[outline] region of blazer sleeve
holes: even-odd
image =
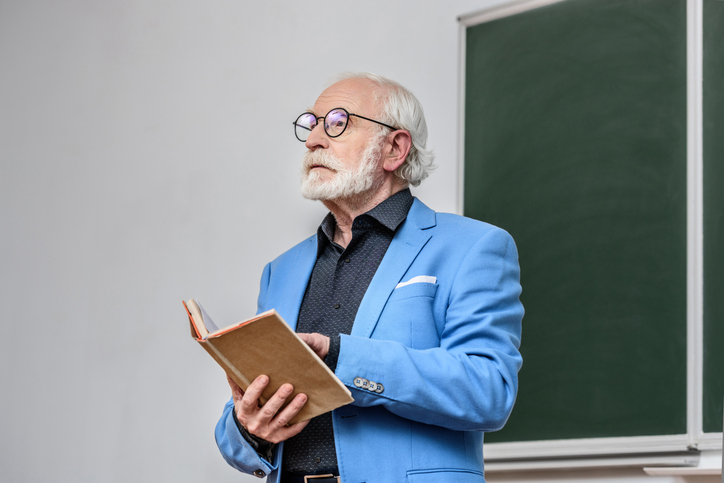
[[[457,430],[498,430],[504,425],[513,407],[518,387],[518,372],[523,362],[519,350],[523,307],[519,300],[520,292],[518,255],[514,242],[508,233],[495,227],[475,243],[459,264],[447,273],[455,273],[449,291],[435,295],[449,298],[443,312],[435,316],[445,318],[439,346],[428,349],[413,349],[397,341],[342,335],[336,374],[351,390],[355,399],[353,404],[361,406],[381,406],[404,418]],[[363,378],[383,385],[383,392],[377,392],[354,386],[355,378]],[[416,316],[413,309],[409,316]]]
[[[280,445],[276,446],[272,463],[266,460],[258,455],[256,451],[245,439],[236,425],[233,415],[234,405],[232,399],[226,403],[221,417],[216,426],[215,437],[217,445],[225,461],[234,468],[242,472],[262,477],[268,475],[279,468],[280,452]]]
[[[245,473],[258,475],[268,475],[279,468],[280,444],[275,448],[273,461],[269,462],[259,456],[256,451],[246,440],[237,426],[233,416],[234,405],[233,399],[228,401],[224,407],[221,417],[216,425],[215,434],[216,443],[225,461],[234,468]],[[266,264],[261,278],[258,302],[258,312],[264,311],[263,306],[268,290],[271,268],[271,264]]]

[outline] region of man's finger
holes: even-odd
[[[279,412],[274,421],[275,425],[282,427],[286,426],[299,412],[303,408],[307,401],[307,396],[304,394],[297,394],[294,398],[284,409]]]
[[[298,335],[320,358],[324,360],[329,351],[330,345],[330,338],[321,334],[317,333],[298,333]]]
[[[282,441],[284,441],[296,435],[304,429],[311,420],[306,420],[290,426],[282,428],[275,434],[274,441],[270,441],[276,444]]]
[[[290,384],[283,384],[269,400],[264,405],[261,409],[261,415],[270,422],[277,414],[277,413],[284,404],[288,398],[293,392],[293,386]]]
[[[244,391],[230,378],[228,374],[227,375],[227,382],[228,382],[232,392],[232,399],[233,399],[235,403],[240,401],[244,394]]]
[[[318,353],[322,346],[319,339],[315,333],[298,333],[298,335],[313,351]]]
[[[241,409],[245,412],[250,412],[259,406],[259,399],[263,391],[266,387],[269,381],[268,375],[260,375],[248,386],[241,400]]]

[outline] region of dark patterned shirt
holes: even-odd
[[[405,189],[387,199],[366,213],[355,218],[352,227],[352,238],[346,249],[333,242],[337,223],[331,213],[327,215],[317,231],[318,245],[317,259],[300,310],[296,332],[317,332],[330,337],[330,350],[324,361],[334,371],[337,363],[340,347],[340,334],[350,334],[357,311],[370,283],[382,260],[398,228],[406,218],[413,201],[410,189]],[[283,470],[301,474],[328,473],[339,474],[334,441],[331,412],[312,419],[302,432],[286,441],[284,451]]]

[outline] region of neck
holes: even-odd
[[[364,193],[348,198],[321,201],[332,213],[335,218],[336,226],[334,237],[334,242],[346,248],[352,239],[352,223],[356,217],[367,212],[388,198],[408,187],[407,183],[392,183],[384,185],[372,193]]]

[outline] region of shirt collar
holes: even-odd
[[[389,229],[395,231],[401,223],[405,220],[410,209],[413,203],[413,199],[409,187],[388,198],[364,214],[371,217]]]
[[[408,187],[391,196],[383,201],[367,212],[358,217],[369,217],[375,220],[390,230],[394,232],[406,218],[414,200]],[[336,220],[330,211],[324,218],[318,229],[318,242],[322,242],[323,235],[331,243],[334,239],[334,235],[336,227]],[[321,249],[321,243],[319,245]]]

